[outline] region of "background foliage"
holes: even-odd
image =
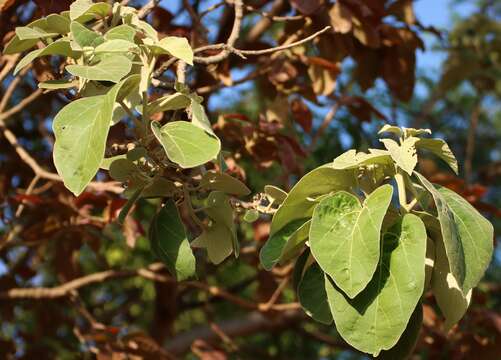
[[[10,72],[19,60],[15,54],[0,57],[1,98],[0,103],[1,152],[0,157],[0,234],[1,357],[30,358],[119,357],[168,358],[174,356],[197,356],[204,359],[245,358],[361,358],[331,328],[309,320],[299,308],[290,284],[291,268],[288,264],[268,272],[259,265],[258,252],[269,234],[269,217],[263,216],[251,225],[241,220],[237,230],[243,251],[239,259],[230,258],[217,267],[206,262],[204,253],[197,253],[198,280],[180,283],[172,282],[150,251],[145,233],[156,207],[148,201],[137,202],[133,215],[120,227],[115,220],[125,201],[116,195],[122,189],[103,173],[77,198],[64,188],[52,165],[53,134],[50,129],[55,114],[73,98],[70,92],[47,92],[37,88],[37,82],[60,78],[60,63],[41,58],[15,76]],[[500,62],[500,5],[490,1],[475,1],[473,13],[457,18],[450,29],[440,31],[425,19],[416,19],[411,1],[323,1],[278,0],[246,2],[241,34],[234,46],[239,49],[259,50],[302,39],[329,25],[333,28],[307,44],[286,51],[242,58],[234,54],[214,64],[197,64],[188,70],[186,82],[204,98],[215,133],[222,139],[228,173],[244,181],[254,194],[262,192],[266,183],[289,189],[301,175],[353,147],[360,150],[378,146],[375,133],[384,121],[410,127],[428,127],[448,142],[461,164],[459,178],[433,159],[422,159],[417,166],[427,177],[463,195],[495,224],[495,233],[499,234],[501,161]],[[498,249],[484,280],[474,292],[472,304],[464,319],[448,335],[433,297],[429,297],[423,309],[424,323],[415,354],[424,358],[495,358],[501,350],[500,258]],[[128,2],[141,9],[162,36],[185,36],[194,47],[226,42],[234,21],[232,2],[201,1]],[[4,45],[13,35],[13,29],[42,16],[67,9],[71,1],[38,1],[0,0],[0,34]],[[439,74],[416,68],[416,51],[441,51],[446,57]],[[132,135],[122,123],[110,130],[108,155],[116,154]],[[173,68],[158,77],[154,99],[165,91],[161,82],[173,82]],[[13,298],[8,291],[17,288],[38,288],[38,292]],[[423,37],[432,37],[435,49],[424,49]],[[219,50],[208,50],[204,55],[216,55]]]

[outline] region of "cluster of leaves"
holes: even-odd
[[[422,320],[421,299],[425,292],[431,289],[446,320],[445,326],[449,328],[462,318],[469,304],[472,288],[478,284],[490,261],[493,249],[493,226],[463,198],[451,190],[433,184],[415,170],[418,149],[429,151],[444,160],[457,173],[457,161],[444,140],[421,137],[431,133],[428,129],[420,130],[385,125],[379,133],[392,133],[400,137],[398,142],[390,138],[380,139],[387,150],[371,149],[367,153],[350,150],[339,156],[332,162],[315,169],[303,177],[284,199],[272,220],[270,238],[261,251],[260,256],[263,267],[270,269],[276,264],[297,258],[295,268],[295,287],[302,306],[313,319],[329,325],[333,320],[340,335],[350,344],[359,350],[376,356],[387,350],[385,356],[402,358],[412,351]],[[396,186],[398,194],[398,202],[392,197]],[[408,193],[414,197],[409,202]]]
[[[151,101],[148,94],[155,65],[160,56],[167,55],[193,65],[193,52],[186,39],[179,37],[166,37],[159,39],[156,30],[139,18],[136,9],[115,3],[113,7],[107,3],[94,3],[89,0],[79,0],[72,3],[70,10],[39,19],[23,27],[16,28],[16,34],[5,47],[4,54],[11,54],[28,50],[42,40],[46,46],[30,52],[19,61],[14,72],[18,72],[38,57],[56,55],[65,58],[64,69],[70,76],[39,83],[39,88],[52,90],[73,88],[78,99],[72,101],[57,114],[53,122],[53,130],[56,139],[53,152],[54,164],[66,187],[77,196],[81,194],[100,169],[108,170],[112,178],[127,185],[124,194],[129,200],[123,207],[118,220],[123,222],[134,203],[141,198],[173,198],[152,220],[150,235],[153,249],[180,281],[195,274],[195,259],[191,251],[186,233],[174,201],[186,204],[192,216],[196,217],[188,189],[182,174],[183,169],[198,168],[198,187],[204,199],[194,199],[203,204],[208,224],[197,222],[203,230],[192,246],[207,247],[210,259],[218,264],[233,252],[238,256],[238,244],[233,222],[233,212],[228,195],[248,195],[250,191],[243,183],[221,172],[207,171],[201,166],[212,160],[217,164],[221,147],[220,141],[213,131],[202,104],[202,99],[182,84],[175,84],[174,92]],[[137,140],[130,145],[126,153],[104,158],[109,129],[127,116],[133,120]],[[155,113],[172,111],[172,118],[164,126],[151,119]],[[176,120],[177,112],[185,110],[192,121]],[[111,12],[111,27],[107,23],[107,18]],[[164,223],[166,219],[172,222],[166,227]],[[197,187],[189,190],[197,193]]]

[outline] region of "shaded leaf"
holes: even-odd
[[[250,194],[250,189],[243,183],[239,180],[227,174],[217,172],[209,171],[204,174],[201,179],[200,186],[206,189],[211,190],[215,190],[222,191],[228,194],[239,195],[244,196]]]
[[[454,155],[448,145],[444,140],[440,139],[431,139],[423,138],[416,142],[416,147],[419,149],[423,149],[427,150],[431,152],[440,158],[447,163],[452,170],[458,175],[458,164],[456,159]]]
[[[190,247],[185,230],[174,201],[168,200],[165,205],[154,217],[151,223],[149,233],[149,238],[152,251],[159,257],[170,272],[179,282],[195,275],[195,258]]]
[[[331,324],[333,320],[328,301],[325,286],[325,281],[324,274],[320,267],[317,263],[314,263],[305,270],[301,280],[298,285],[297,292],[299,301],[305,312],[315,320],[327,325]]]

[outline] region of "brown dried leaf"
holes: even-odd
[[[312,123],[313,117],[311,112],[304,102],[300,99],[292,99],[291,106],[291,111],[293,116],[295,120],[301,127],[307,133],[311,132],[312,127]]]
[[[329,12],[330,20],[331,20],[331,24],[335,32],[344,34],[350,32],[352,28],[352,18],[353,14],[348,8],[338,1],[334,4]]]

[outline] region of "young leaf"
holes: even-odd
[[[367,197],[362,205],[357,197],[344,191],[338,192],[322,200],[314,210],[310,231],[309,241],[312,253],[322,269],[333,279],[337,286],[346,293],[348,297],[353,298],[363,290],[371,280],[376,270],[380,255],[380,233],[383,220],[389,206],[393,192],[391,185],[383,185],[375,190]]]
[[[324,274],[320,267],[316,262],[306,269],[299,284],[297,289],[298,299],[305,312],[315,320],[328,325],[332,323],[333,318],[330,310],[326,292]]]
[[[104,38],[100,34],[89,29],[85,26],[78,22],[74,21],[70,23],[71,34],[74,40],[80,47],[95,47],[104,42]]]
[[[89,80],[118,82],[129,73],[132,67],[132,61],[124,55],[115,55],[103,58],[97,65],[70,65],[66,66],[66,70],[73,75]]]
[[[325,276],[325,284],[329,303],[336,327],[341,336],[351,345],[360,351],[372,354],[376,356],[383,350],[387,350],[395,346],[405,329],[413,312],[421,297],[424,289],[425,267],[426,230],[422,221],[416,216],[412,214],[407,214],[384,234],[381,259],[374,277],[365,289],[355,299],[350,299]]]
[[[150,226],[149,233],[149,238],[152,251],[159,257],[170,272],[179,282],[195,275],[195,258],[190,247],[186,234],[185,229],[173,200],[168,200],[165,205],[154,217]]]
[[[265,194],[270,198],[272,199],[273,203],[277,204],[279,205],[283,203],[287,197],[288,193],[283,190],[275,186],[271,185],[265,185],[264,190]]]
[[[440,139],[433,139],[423,138],[416,142],[416,147],[419,149],[423,149],[427,150],[431,152],[440,158],[447,163],[452,170],[458,175],[458,164],[456,159],[454,155],[448,145],[444,140]]]
[[[218,138],[208,134],[203,130],[188,122],[184,121],[177,121],[168,123],[161,127],[155,122],[151,122],[151,129],[157,139],[163,147],[169,159],[183,168],[192,168],[204,164],[213,159],[215,159],[220,150],[220,142]]]
[[[393,126],[388,124],[385,124],[378,132],[378,134],[381,134],[386,132],[390,132],[396,134],[397,136],[401,136],[402,134],[402,130],[401,128],[397,126]]]
[[[448,205],[446,200],[442,194],[422,175],[417,172],[414,172],[417,178],[427,191],[432,195],[436,208],[440,225],[442,237],[450,267],[451,273],[460,285],[461,289],[465,279],[466,267],[464,249],[459,236],[457,226],[454,220],[454,216],[452,211]]]
[[[197,126],[211,134],[214,135],[214,131],[213,130],[210,122],[206,114],[205,110],[197,96],[190,96],[190,100],[189,115],[192,123]]]
[[[245,221],[249,223],[252,223],[258,220],[260,215],[258,211],[254,209],[248,209],[245,213],[243,219]]]
[[[492,224],[479,213],[472,205],[459,195],[453,191],[444,187],[439,187],[438,191],[446,201],[453,215],[454,221],[457,227],[457,234],[464,253],[465,265],[465,277],[462,286],[463,293],[467,293],[471,289],[476,286],[484,274],[492,258],[494,233]]]
[[[375,152],[370,153],[358,152],[352,149],[347,151],[336,158],[333,162],[332,166],[336,169],[348,169],[357,168],[363,165],[377,164],[382,165],[391,165],[393,162],[392,158],[389,152],[383,150],[375,151],[376,149],[370,149]]]
[[[397,165],[411,176],[414,169],[417,164],[417,156],[416,152],[415,143],[420,139],[413,137],[409,137],[404,140],[401,145],[391,139],[382,139],[380,140],[384,145]]]
[[[300,219],[296,219],[292,221],[283,227],[278,231],[273,233],[269,238],[265,244],[260,251],[260,261],[263,266],[266,270],[270,270],[280,259],[282,255],[283,250],[288,242],[293,236],[301,227],[304,224],[310,219],[308,218],[304,218]]]
[[[240,196],[245,196],[250,194],[250,189],[243,183],[239,180],[227,174],[217,172],[209,171],[204,174],[200,182],[200,187],[210,190],[216,190],[235,195]]]

